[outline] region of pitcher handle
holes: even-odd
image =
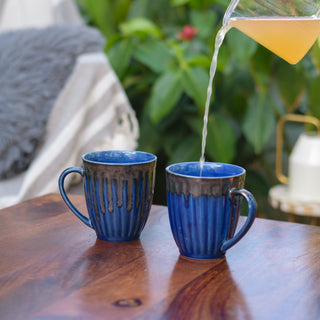
[[[288,121],[298,122],[303,123],[307,123],[312,124],[317,128],[319,136],[320,136],[320,121],[316,118],[312,116],[301,115],[289,114],[288,114],[282,117],[281,117],[278,123],[277,128],[277,132],[276,155],[276,175],[279,181],[284,184],[288,184],[289,182],[289,178],[283,174],[282,169],[282,160],[283,140],[283,131],[284,123]]]
[[[72,212],[85,224],[92,229],[93,227],[91,220],[82,214],[72,203],[68,197],[65,191],[64,185],[64,181],[67,175],[71,173],[76,173],[80,174],[83,178],[84,174],[84,170],[82,168],[76,167],[72,167],[65,169],[61,174],[58,181],[60,193],[63,199]]]
[[[221,245],[220,250],[220,251],[224,252],[230,248],[243,238],[242,237],[248,232],[248,231],[252,225],[255,219],[256,215],[256,211],[257,205],[255,199],[251,193],[248,190],[240,188],[241,189],[231,189],[229,193],[229,197],[231,201],[233,197],[237,196],[241,196],[246,200],[248,207],[248,215],[245,223],[237,234],[232,238],[226,241]]]

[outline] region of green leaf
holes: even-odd
[[[236,29],[231,29],[227,34],[226,38],[227,38],[228,47],[230,48],[232,57],[233,57],[237,64],[238,64],[243,67],[247,65],[251,56],[255,53],[257,47],[257,43],[253,40],[241,32]]]
[[[145,18],[139,17],[141,18],[135,18],[120,25],[120,29],[121,33],[125,36],[136,36],[140,38],[144,38],[148,35],[158,38],[161,37],[161,32],[159,28],[152,21]]]
[[[220,71],[225,73],[226,74],[230,73],[231,68],[230,67],[231,65],[230,60],[230,54],[228,51],[226,46],[224,45],[222,45],[219,50],[218,58],[217,63],[217,67],[216,71]],[[213,53],[212,54],[213,56]],[[212,57],[211,58],[212,60]],[[211,61],[210,62],[211,64]]]
[[[271,186],[270,185],[263,175],[259,172],[249,171],[247,171],[246,178],[246,188],[249,190],[254,190],[255,194],[268,194],[269,190]]]
[[[271,74],[272,68],[272,64],[274,59],[274,55],[268,50],[261,46],[259,46],[256,52],[253,56],[250,61],[250,70],[256,84],[264,90],[268,88],[270,84],[272,79]]]
[[[206,153],[215,161],[230,163],[234,159],[236,151],[236,135],[231,125],[227,119],[223,116],[219,114],[215,114],[214,116],[209,116],[207,129],[208,131],[206,142]]]
[[[132,0],[118,0],[116,1],[112,1],[113,10],[111,14],[110,12],[110,15],[113,14],[115,18],[116,23],[118,23],[125,20],[127,17],[127,15],[131,5]]]
[[[200,55],[192,55],[192,56],[187,58],[186,61],[189,66],[195,66],[202,67],[208,70],[209,70],[211,63],[211,57],[207,56],[208,55],[204,55],[198,54]]]
[[[215,26],[217,22],[217,15],[215,11],[211,10],[204,11],[196,10],[192,10],[190,16],[191,20],[191,24],[198,29],[198,35],[203,38],[212,37],[215,31]]]
[[[193,116],[186,117],[185,120],[187,124],[195,134],[200,136],[202,135],[203,125],[203,117],[197,116],[199,117],[196,117],[192,115]]]
[[[293,66],[283,61],[279,61],[279,66],[277,70],[276,80],[281,98],[282,101],[286,107],[288,112],[294,112],[300,104],[302,96],[305,91],[305,82],[306,84],[305,74],[302,68],[301,70],[301,65],[297,65]]]
[[[196,136],[190,136],[180,141],[178,146],[175,150],[171,155],[168,162],[170,163],[174,163],[192,161],[199,161],[200,157],[201,149],[201,140]]]
[[[163,141],[161,135],[159,135],[159,131],[157,129],[151,121],[148,113],[144,110],[141,115],[139,119],[139,148],[142,150],[146,150],[154,154],[158,154],[161,150]]]
[[[182,83],[183,87],[186,92],[195,102],[198,107],[202,112],[204,111],[207,92],[207,88],[209,81],[209,76],[208,71],[200,67],[192,67],[188,68],[184,68],[182,71]]]
[[[139,17],[149,17],[150,5],[150,1],[148,0],[136,0],[134,1],[130,0],[131,2],[131,4],[128,16],[128,20]]]
[[[203,38],[212,37],[214,32],[215,32],[215,27],[217,20],[217,15],[215,11],[211,10],[204,11],[196,10],[191,10],[190,19],[191,17],[191,25],[196,28],[197,28],[198,32],[198,35]]]
[[[249,99],[249,103],[245,117],[243,125],[243,131],[246,138],[253,147],[256,154],[260,153],[275,129],[276,123],[275,117],[273,109],[273,102],[266,93],[258,93]]]
[[[93,22],[108,39],[117,31],[118,24],[126,19],[131,2],[130,0],[119,0],[115,1],[97,0],[78,0],[79,4],[84,12],[89,16],[89,20],[92,20]]]
[[[148,103],[148,107],[150,114],[151,120],[155,123],[159,122],[163,118],[168,115],[175,106],[179,99],[182,93],[181,77],[179,72],[168,71],[161,75],[156,81],[152,89],[151,95],[150,99]]]
[[[210,4],[216,4],[220,1],[225,2],[225,0],[194,0],[190,0],[190,7],[196,9],[208,9]],[[225,6],[225,3],[224,4]]]
[[[110,48],[109,49],[107,53],[110,63],[120,79],[122,79],[129,65],[130,59],[134,50],[134,46],[131,40],[129,39],[124,39],[122,40],[117,42]]]
[[[111,4],[110,3],[103,0],[99,0],[95,1],[91,0],[81,0],[80,3],[86,13],[95,24],[101,31],[104,35],[109,36],[115,32],[114,23],[114,18],[111,14],[109,18],[108,16],[109,11],[110,13],[110,8]]]
[[[320,97],[320,78],[318,77],[312,79],[310,87],[308,90],[308,106],[311,113],[311,114],[319,119],[320,119],[320,109],[319,105]]]
[[[179,6],[184,5],[190,2],[190,0],[170,0],[171,7],[172,6]]]
[[[313,46],[311,50],[311,55],[312,61],[316,68],[318,72],[319,75],[320,73],[320,37],[319,37],[316,42]]]
[[[165,43],[155,39],[156,38],[148,38],[140,42],[133,54],[136,59],[143,64],[147,66],[152,70],[157,73],[165,71],[168,65],[173,58],[173,55],[171,50]]]

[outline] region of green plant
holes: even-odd
[[[159,0],[155,1],[141,0],[122,1],[104,0],[79,0],[80,6],[89,23],[98,27],[106,36],[108,40],[106,52],[126,91],[133,107],[136,111],[140,125],[139,148],[157,154],[159,158],[157,179],[158,183],[156,202],[164,203],[164,168],[167,164],[180,161],[197,161],[200,157],[204,108],[209,77],[209,70],[214,44],[214,38],[221,25],[227,2],[220,0]],[[235,29],[230,29],[219,52],[217,72],[213,84],[213,93],[209,116],[206,155],[206,160],[238,163],[247,169],[247,186],[262,202],[266,207],[268,190],[276,181],[274,170],[276,124],[279,117],[287,112],[308,113],[320,117],[318,103],[320,96],[319,88],[320,54],[319,42],[314,46],[309,54],[297,65],[291,66]]]

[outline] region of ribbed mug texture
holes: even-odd
[[[226,253],[220,250],[222,243],[234,236],[236,229],[240,212],[242,197],[238,196],[230,196],[230,190],[234,189],[243,188],[245,179],[245,171],[237,176],[216,178],[210,177],[199,177],[177,174],[167,169],[166,175],[167,187],[167,199],[170,224],[173,235],[181,255],[191,258],[200,259],[210,259],[222,257]]]
[[[117,242],[128,241],[138,239],[147,221],[151,207],[154,191],[156,162],[157,158],[155,155],[140,151],[110,150],[108,151],[96,151],[87,153],[82,156],[83,164],[83,168],[77,167],[71,167],[64,170],[60,175],[58,184],[61,195],[63,199],[72,212],[87,226],[94,229],[99,239]],[[84,182],[84,192],[86,200],[87,209],[89,217],[78,210],[69,199],[64,188],[64,179],[71,173],[76,173],[82,175]]]
[[[86,163],[84,160],[84,186],[86,197],[87,208],[93,227],[96,231],[98,238],[105,240],[116,241],[125,241],[137,239],[145,225],[149,214],[152,202],[155,176],[155,163],[153,162],[130,165],[115,165],[111,167],[99,164]]]

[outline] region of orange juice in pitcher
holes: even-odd
[[[247,35],[289,63],[295,64],[303,58],[315,42],[320,32],[320,19],[312,17],[254,17],[252,18],[234,18],[230,19],[230,26],[234,27]]]
[[[235,0],[231,2],[224,18],[224,23],[239,30],[253,39],[288,62],[294,64],[300,61],[306,54],[312,46],[320,33],[320,0],[314,0]]]

